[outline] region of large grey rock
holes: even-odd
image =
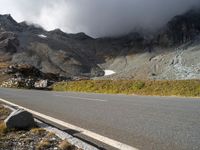
[[[35,82],[34,87],[37,88],[47,88],[48,86],[48,80],[41,80],[37,82]]]
[[[34,127],[35,127],[36,123],[35,125],[34,119],[31,113],[30,113],[26,111],[21,109],[18,109],[14,111],[7,117],[8,118],[4,121],[7,127],[7,128],[11,129],[15,128],[16,129],[28,129]]]

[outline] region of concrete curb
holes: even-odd
[[[23,109],[37,116],[50,121],[67,128],[78,131],[79,132],[82,134],[94,139],[101,142],[118,149],[121,150],[139,150],[136,148],[128,145],[115,140],[109,138],[98,134],[82,128],[76,126],[69,123],[63,121],[44,114],[42,114],[38,112],[32,110],[10,102],[6,100],[0,98],[0,102],[1,101],[9,105]]]
[[[85,150],[99,150],[99,149],[84,142],[79,139],[74,137],[71,135],[56,128],[46,124],[46,123],[43,122],[35,118],[34,119],[35,121],[39,127],[46,130],[47,131],[55,133],[55,135],[56,135],[63,140],[65,140],[65,139],[71,144],[76,146],[77,148]],[[10,109],[11,111],[15,111],[16,109],[7,105],[2,105],[6,108]]]

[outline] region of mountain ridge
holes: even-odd
[[[173,53],[177,53],[177,48],[184,47],[184,51],[192,46],[198,47],[198,43],[194,44],[200,34],[200,10],[191,10],[182,15],[176,16],[170,20],[162,30],[155,34],[147,37],[142,34],[137,32],[133,32],[126,35],[116,37],[92,38],[84,33],[70,34],[64,32],[59,29],[48,31],[45,30],[41,27],[33,25],[29,25],[24,22],[18,23],[9,15],[0,15],[0,52],[1,54],[0,61],[4,62],[7,61],[16,64],[26,64],[31,65],[46,73],[52,73],[70,77],[75,76],[86,76],[90,78],[104,76],[104,70],[108,69],[116,72],[116,75],[102,78],[114,78],[119,79],[123,78],[128,79],[176,79],[176,75],[171,77],[161,77],[162,69],[159,70],[157,66],[161,65],[161,67],[167,68],[171,60],[163,62],[163,61],[152,63],[151,61],[155,58],[161,55],[165,55],[163,59],[170,59],[168,55],[173,55]],[[165,62],[167,65],[161,64]]]

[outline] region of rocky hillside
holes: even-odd
[[[9,15],[0,15],[0,62],[8,62],[12,64],[25,64],[33,66],[44,73],[52,73],[67,77],[81,76],[88,77],[97,77],[101,79],[113,78],[116,79],[172,79],[187,79],[200,78],[200,37],[200,12],[199,8],[194,10],[191,10],[184,14],[173,18],[165,26],[156,33],[151,34],[135,32],[120,37],[104,38],[93,39],[83,33],[73,34],[67,34],[58,29],[51,31],[47,31],[36,25],[28,25],[24,22],[18,23]],[[104,70],[109,70],[116,74],[104,76]]]
[[[102,77],[99,79],[162,79],[167,79],[171,80],[178,79],[200,79],[200,18],[200,9],[194,9],[196,10],[191,10],[182,15],[176,16],[170,21],[161,29],[158,32],[151,35],[132,34],[118,39],[118,42],[116,39],[115,46],[124,40],[126,41],[118,52],[112,55],[114,51],[112,51],[111,55],[107,57],[105,63],[102,63],[101,66],[108,70],[112,70],[117,73],[110,76]]]
[[[93,39],[86,35],[81,33],[74,35],[67,34],[58,29],[53,31],[48,32],[41,28],[33,25],[28,25],[24,22],[20,23],[15,22],[10,15],[0,15],[0,51],[1,55],[0,61],[8,61],[12,63],[19,64],[27,64],[32,65],[37,68],[46,73],[51,73],[60,74],[66,76],[82,75],[91,76],[98,76],[104,74],[101,68],[99,68],[93,59],[88,59],[93,57],[95,54],[93,49],[84,46],[89,42],[92,43]]]

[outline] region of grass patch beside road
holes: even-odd
[[[85,81],[77,81],[65,82],[57,83],[53,85],[53,90],[56,91],[64,91],[85,92],[101,93],[114,94],[128,94],[147,95],[168,96],[177,96],[196,97],[200,97],[200,80],[189,80],[163,81],[151,81],[153,80],[148,81],[126,80],[89,80]]]

